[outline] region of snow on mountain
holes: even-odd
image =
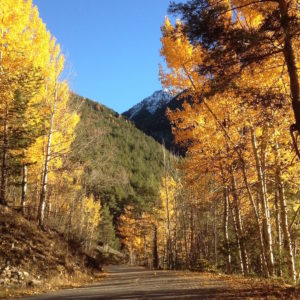
[[[161,90],[154,92],[151,96],[146,98],[136,105],[131,108],[126,114],[128,113],[129,118],[131,119],[143,109],[146,109],[149,113],[154,114],[157,110],[158,109],[164,105],[167,104],[172,100],[173,96],[165,89],[166,90]]]

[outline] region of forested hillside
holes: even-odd
[[[76,138],[74,142],[72,153],[74,161],[79,161],[84,167],[83,182],[87,194],[92,194],[97,199],[101,199],[101,203],[108,205],[115,219],[123,212],[126,205],[133,205],[139,212],[151,210],[159,195],[158,191],[161,179],[163,166],[163,153],[162,146],[153,139],[137,129],[133,123],[117,113],[101,104],[79,96],[73,95],[74,106],[79,106],[79,111],[81,118],[76,130]]]

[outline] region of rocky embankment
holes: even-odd
[[[17,268],[16,267],[12,267],[8,265],[8,266],[5,267],[1,269],[0,278],[0,286],[12,287],[15,286],[26,286],[24,285],[31,286],[36,286],[42,283],[41,282],[41,281],[36,279],[30,278],[29,272],[25,271],[21,271]]]

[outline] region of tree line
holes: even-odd
[[[120,229],[128,248],[134,257],[158,267],[167,268],[186,268],[200,270],[222,270],[227,273],[239,272],[244,275],[257,274],[265,277],[284,276],[296,281],[299,268],[299,166],[297,139],[299,128],[299,72],[297,67],[299,63],[299,9],[297,1],[218,1],[190,0],[185,3],[171,4],[170,11],[180,17],[174,25],[167,17],[162,28],[162,55],[165,59],[167,68],[159,70],[162,84],[185,100],[183,108],[168,112],[177,143],[187,149],[185,158],[172,164],[165,162],[165,174],[162,178],[160,198],[153,213],[134,216],[128,207],[127,216],[122,219]],[[133,225],[127,226],[129,233],[124,232],[124,222]]]
[[[87,195],[82,187],[81,175],[84,168],[72,160],[71,149],[74,145],[76,135],[75,130],[80,118],[77,108],[70,104],[70,89],[67,81],[63,79],[63,74],[65,59],[59,45],[39,16],[37,7],[32,5],[32,1],[14,0],[4,0],[0,5],[0,106],[0,153],[1,157],[0,170],[0,201],[2,205],[16,208],[22,212],[25,217],[36,221],[41,228],[51,227],[55,228],[69,237],[82,240],[87,247],[98,238],[98,229],[100,218],[100,202],[94,201],[93,195]]]

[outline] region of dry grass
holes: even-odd
[[[41,281],[41,285],[34,287],[5,288],[0,288],[0,299],[5,299],[13,297],[15,298],[24,296],[35,295],[39,294],[63,289],[80,287],[97,282],[106,277],[107,277],[107,274],[101,272],[97,273],[92,276],[88,274],[78,272],[77,274],[71,275],[55,276],[51,278],[47,279]]]

